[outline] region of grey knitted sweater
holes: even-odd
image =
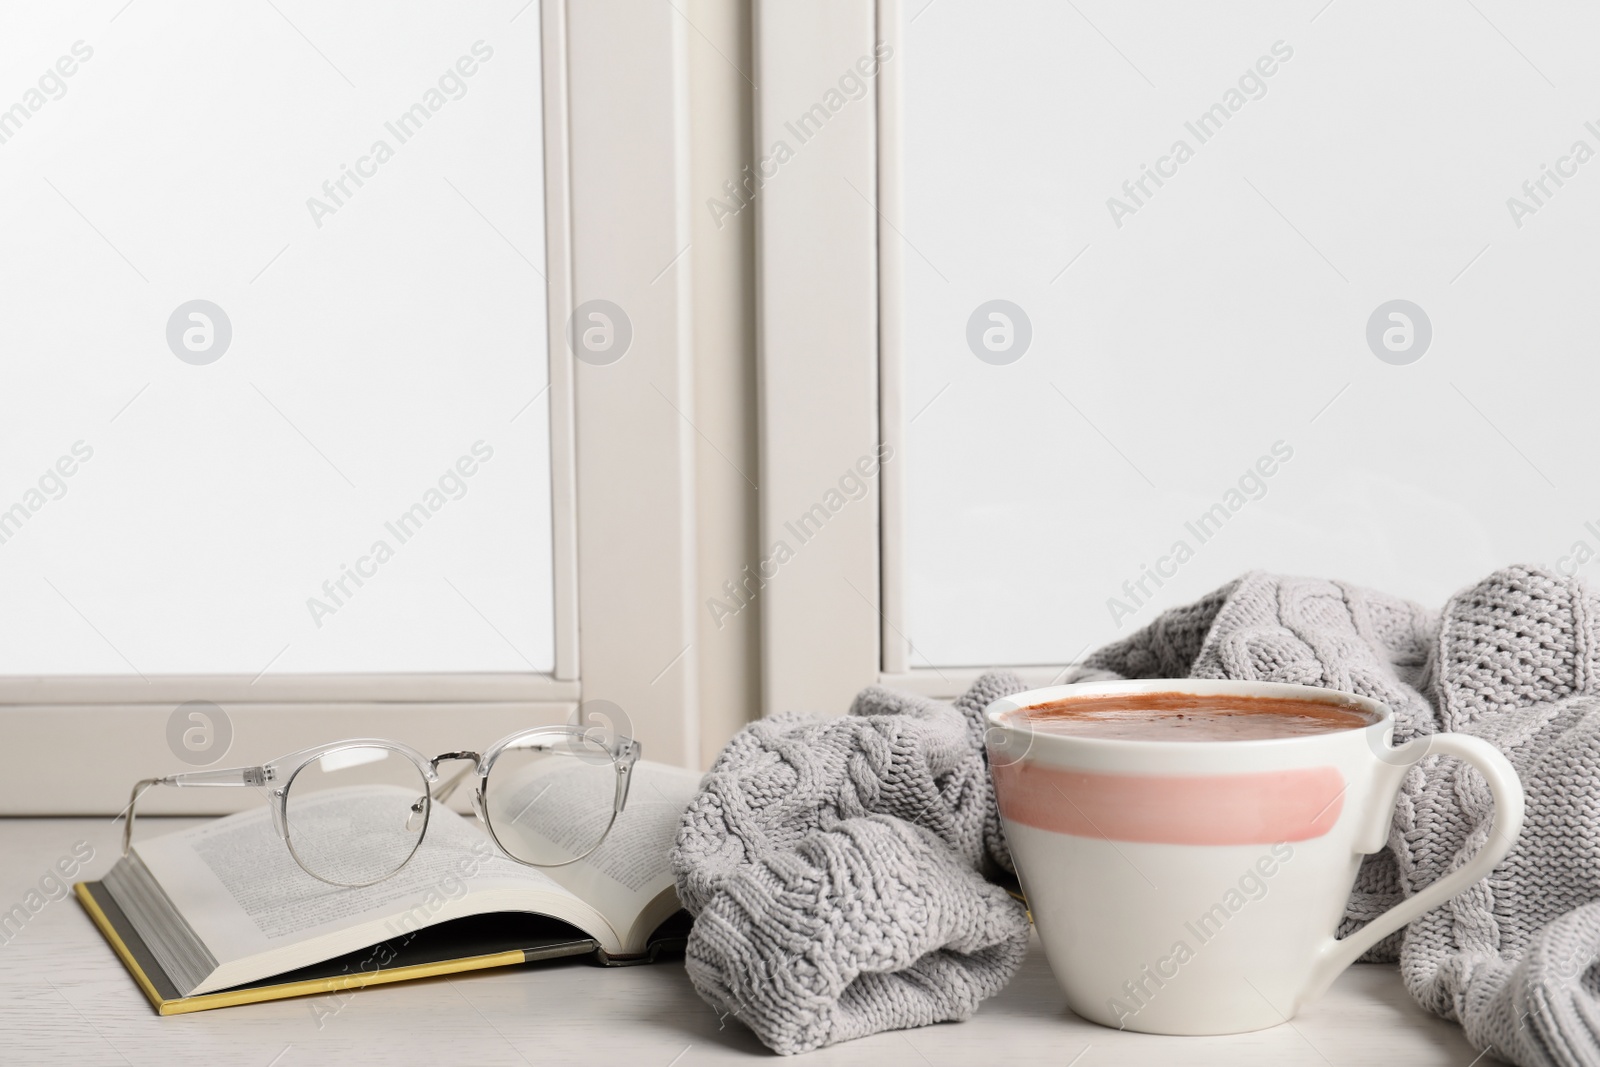
[[[1093,654],[1069,679],[1200,677],[1293,682],[1342,689],[1384,700],[1396,713],[1396,741],[1441,731],[1471,732],[1501,747],[1521,775],[1528,807],[1520,840],[1489,878],[1380,944],[1367,958],[1400,961],[1404,982],[1422,1006],[1461,1023],[1474,1046],[1524,1066],[1600,1064],[1600,604],[1580,581],[1520,567],[1502,570],[1452,598],[1441,612],[1338,582],[1252,573]],[[874,688],[861,693],[849,717],[832,720],[773,718],[746,729],[718,759],[682,824],[675,856],[681,896],[697,917],[687,958],[691,978],[708,1002],[741,1019],[777,1052],[797,1052],[876,1031],[965,1017],[1013,975],[1026,948],[1027,921],[1016,903],[981,876],[986,864],[1006,859],[983,758],[978,714],[989,700],[1022,687],[1013,675],[988,675],[952,708]],[[1493,804],[1481,776],[1452,758],[1429,756],[1408,772],[1386,849],[1364,863],[1342,931],[1346,932],[1465,861],[1486,835]]]
[[[687,968],[697,990],[717,1011],[745,1022],[770,1048],[787,1055],[886,1030],[965,1018],[1012,978],[1026,953],[1030,926],[1023,906],[982,876],[987,861],[1009,863],[981,745],[980,713],[989,701],[1022,688],[1013,675],[991,675],[951,706],[875,687],[858,695],[848,716],[833,720],[781,715],[751,725],[733,739],[714,764],[682,821],[674,857],[680,899],[696,917],[687,954]]]

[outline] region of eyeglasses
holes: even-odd
[[[643,747],[626,736],[602,740],[595,729],[551,725],[511,735],[484,752],[449,752],[429,759],[409,746],[388,740],[352,739],[300,750],[259,766],[186,772],[137,782],[128,805],[122,854],[130,852],[137,802],[152,786],[199,787],[256,786],[266,790],[275,827],[296,862],[310,875],[335,886],[359,888],[395,875],[415,854],[426,832],[433,802],[443,803],[473,769],[479,778],[472,806],[499,850],[515,861],[534,867],[564,866],[587,857],[599,847],[625,805],[632,771]],[[441,783],[439,763],[460,760],[474,762]]]

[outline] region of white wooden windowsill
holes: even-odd
[[[567,961],[352,991],[338,1013],[319,1022],[307,998],[158,1018],[73,898],[47,903],[11,942],[0,945],[0,1063],[20,1067],[33,1064],[236,1065],[249,1066],[472,1063],[476,1066],[579,1063],[682,1067],[773,1058],[735,1018],[722,1019],[694,993],[680,962],[613,970]],[[1290,1024],[1235,1037],[1169,1038],[1117,1032],[1082,1021],[1065,1010],[1037,942],[1019,976],[967,1022],[878,1035],[806,1055],[805,1064],[1073,1064],[1077,1066],[1196,1064],[1334,1067],[1376,1064],[1465,1067],[1478,1056],[1457,1027],[1424,1012],[1406,995],[1395,967],[1358,965],[1342,976],[1326,996]],[[95,856],[83,874],[101,876],[118,854],[120,826],[98,819],[0,819],[0,909],[9,910],[79,840],[93,845]],[[141,830],[157,833],[189,824],[191,820],[141,820]]]

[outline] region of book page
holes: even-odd
[[[634,766],[628,800],[598,848],[582,861],[543,870],[576,896],[594,905],[624,939],[650,904],[675,885],[669,861],[679,821],[698,788],[699,773],[643,760]],[[584,786],[593,779],[584,768],[556,761],[516,782],[506,809],[522,812],[516,833],[542,836],[559,848],[590,839],[611,814],[612,798]],[[643,945],[628,944],[625,951],[638,952]]]
[[[540,871],[501,857],[485,836],[467,820],[435,804],[421,846],[398,873],[369,887],[349,888],[328,884],[306,873],[293,858],[265,809],[232,816],[192,829],[135,844],[135,851],[186,921],[221,963],[376,922],[380,924],[379,938],[404,933],[472,910],[461,902],[478,894],[521,894],[526,911],[537,909],[540,898],[568,898],[571,894]],[[321,813],[302,805],[296,817],[335,816],[341,799],[330,793]],[[361,793],[395,787],[361,787],[344,800],[359,803]],[[591,910],[580,906],[559,909],[568,913]],[[349,842],[352,849],[365,847],[360,839]]]

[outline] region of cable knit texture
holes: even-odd
[[[1029,930],[1025,908],[982,874],[989,863],[1010,866],[982,748],[982,709],[994,699],[1025,688],[1012,673],[985,674],[954,706],[875,687],[858,694],[848,716],[828,720],[784,714],[749,726],[730,742],[704,780],[680,827],[674,859],[680,897],[696,918],[687,950],[687,970],[698,992],[719,1011],[744,1022],[774,1051],[791,1054],[886,1030],[964,1019],[1011,980],[1026,954]]]
[[[1396,712],[1396,743],[1445,730],[1476,734],[1501,748],[1519,772],[1526,796],[1526,818],[1518,842],[1487,879],[1380,943],[1366,958],[1399,962],[1406,987],[1425,1008],[1461,1023],[1474,1047],[1527,1067],[1600,1065],[1600,602],[1579,580],[1513,566],[1458,594],[1439,612],[1341,582],[1251,573],[1090,656],[1069,679],[1192,677],[1290,682],[1341,689],[1382,700]],[[865,690],[844,719],[780,717],[749,726],[723,751],[682,823],[675,858],[680,896],[696,917],[688,953],[689,974],[705,999],[749,1025],[769,1047],[789,1054],[888,1029],[964,1018],[1012,977],[1026,952],[1028,928],[1022,907],[981,875],[988,862],[1008,863],[982,750],[982,707],[1022,687],[1010,674],[990,674],[952,707],[880,689]],[[1404,779],[1387,849],[1364,861],[1340,932],[1346,933],[1465,862],[1486,840],[1493,803],[1479,772],[1451,757],[1425,756]]]
[[[1399,959],[1406,987],[1425,1008],[1461,1023],[1474,1046],[1526,1067],[1600,1065],[1600,677],[1600,601],[1579,581],[1525,566],[1501,570],[1452,598],[1441,613],[1343,583],[1251,573],[1191,606],[1170,611],[1136,634],[1094,653],[1072,680],[1114,677],[1193,677],[1292,682],[1347,690],[1384,701],[1396,711],[1396,742],[1441,731],[1470,732],[1498,746],[1515,766],[1526,793],[1526,817],[1519,841],[1488,878],[1379,944],[1367,959]],[[1364,862],[1341,932],[1345,933],[1464,863],[1486,840],[1493,808],[1487,786],[1478,772],[1452,757],[1428,756],[1410,771],[1403,784],[1387,849]]]

